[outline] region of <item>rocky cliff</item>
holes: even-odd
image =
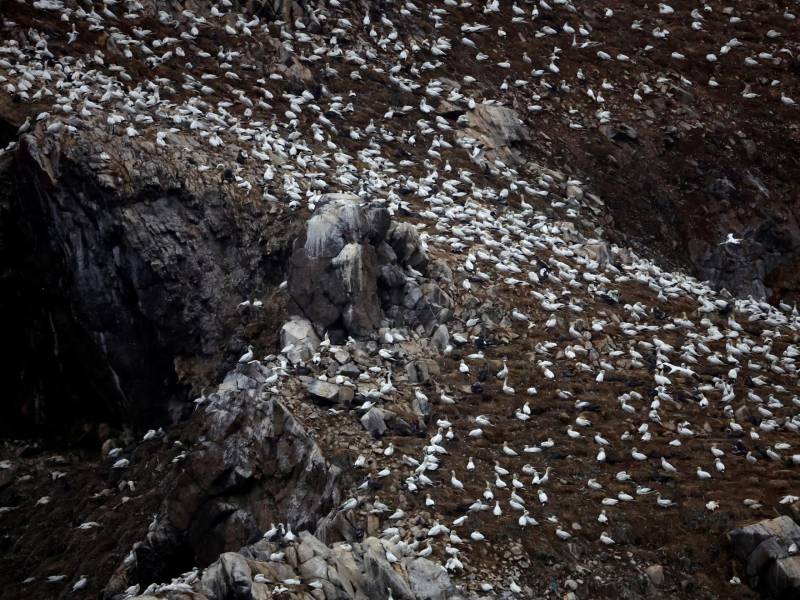
[[[0,469],[0,594],[4,597],[205,600],[286,598],[675,597],[790,597],[797,592],[798,369],[800,318],[795,307],[797,249],[797,16],[789,9],[746,0],[728,8],[690,3],[488,2],[109,2],[38,0],[0,6],[0,325],[13,352],[0,368],[9,389],[2,402]]]
[[[169,399],[185,402],[190,389],[218,378],[225,360],[230,360],[231,342],[239,351],[243,330],[254,315],[238,306],[243,298],[260,298],[281,283],[298,224],[257,203],[235,198],[225,174],[237,164],[234,156],[203,178],[192,172],[200,160],[208,160],[187,136],[180,154],[157,152],[154,144],[146,142],[117,145],[113,129],[99,126],[80,140],[56,140],[30,134],[21,137],[13,164],[12,194],[8,201],[7,227],[24,231],[8,231],[6,255],[12,261],[24,254],[27,272],[35,272],[37,290],[7,300],[10,310],[5,313],[11,330],[24,329],[14,343],[19,348],[18,367],[26,380],[15,401],[5,404],[18,428],[20,413],[41,427],[57,429],[64,421],[82,417],[143,426],[164,420]],[[69,402],[52,401],[54,394],[67,394]],[[21,269],[8,267],[10,278]]]

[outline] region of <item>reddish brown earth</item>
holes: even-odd
[[[747,264],[763,261],[761,276],[776,298],[792,302],[800,291],[797,281],[800,131],[797,107],[784,107],[769,80],[781,80],[780,90],[800,102],[799,25],[781,20],[774,4],[747,0],[734,5],[745,21],[738,26],[708,17],[703,34],[692,33],[687,14],[697,3],[674,0],[675,15],[657,18],[654,5],[608,0],[618,17],[608,21],[580,2],[580,21],[591,25],[604,50],[629,54],[632,62],[598,61],[593,50],[572,49],[568,36],[534,38],[532,26],[511,24],[508,5],[497,15],[459,13],[435,33],[453,39],[453,48],[435,77],[456,79],[465,71],[478,78],[472,95],[503,99],[518,111],[535,136],[526,150],[528,159],[582,180],[607,208],[598,217],[606,236],[668,266],[684,269],[737,290],[748,290],[750,269],[718,272],[709,256],[729,231],[746,237],[749,242],[733,257]],[[585,525],[568,544],[555,538],[540,506],[531,512],[541,524],[524,535],[510,521],[496,526],[490,513],[476,518],[476,526],[496,543],[470,557],[474,565],[505,571],[518,569],[536,596],[563,594],[563,579],[582,574],[582,597],[636,597],[648,591],[641,570],[651,563],[664,565],[669,583],[661,596],[689,598],[755,597],[745,586],[729,587],[728,580],[741,572],[725,545],[724,532],[745,521],[773,517],[778,498],[796,491],[796,472],[763,462],[754,467],[732,459],[724,476],[715,477],[711,495],[707,483],[691,480],[674,487],[679,508],[657,509],[651,496],[625,506],[625,519],[615,523],[615,508],[607,508],[611,521],[605,529],[594,521],[602,498],[632,486],[620,484],[592,493],[584,486],[588,477],[609,477],[624,467],[640,485],[659,484],[673,490],[671,479],[657,468],[658,454],[640,465],[612,448],[604,465],[562,433],[574,417],[572,403],[557,397],[558,384],[542,379],[532,367],[531,347],[553,337],[549,331],[516,327],[495,331],[486,354],[493,373],[508,355],[512,384],[520,390],[535,384],[540,393],[532,402],[536,433],[513,418],[522,401],[504,395],[493,377],[481,395],[464,392],[459,407],[437,406],[433,419],[446,418],[466,428],[477,413],[503,424],[476,443],[457,440],[449,446],[448,464],[464,465],[470,455],[490,466],[497,446],[504,441],[516,448],[554,436],[556,448],[530,459],[531,464],[553,466],[548,492],[563,524],[578,520]],[[0,506],[18,506],[0,516],[2,597],[22,597],[21,574],[92,573],[92,584],[81,597],[95,597],[133,542],[142,538],[160,499],[159,474],[175,455],[169,444],[186,433],[177,428],[162,442],[137,444],[122,439],[133,452],[135,490],[119,493],[120,479],[107,469],[98,469],[99,440],[92,436],[83,449],[67,440],[5,441],[0,457],[15,462],[14,471],[0,471]],[[590,373],[558,370],[556,380],[597,407],[590,415],[596,430],[611,439],[636,426],[618,418],[616,395],[634,388],[648,398],[652,393],[652,378],[619,365],[600,390]],[[331,459],[347,461],[375,447],[349,412],[334,417],[302,401],[300,389],[285,398]],[[419,104],[419,98],[386,85],[386,77],[372,72],[357,83],[345,77],[325,81],[333,93],[356,92],[366,110],[354,113],[350,125],[363,127],[392,106]],[[435,511],[422,506],[423,497],[402,494],[399,481],[391,477],[377,493],[426,520],[452,521],[483,489],[472,485],[460,495],[444,484],[434,487]],[[782,54],[780,63],[746,68],[742,51],[733,50],[735,58],[712,66],[702,58],[733,37],[773,50],[785,44],[794,54]],[[569,94],[535,84],[502,93],[499,85],[531,70],[520,58],[525,51],[544,69],[556,42],[561,47],[560,75],[546,78],[555,89],[563,78],[574,88]],[[735,440],[713,433],[687,442],[667,457],[681,472],[691,473],[712,441],[729,452]],[[472,36],[490,41],[481,48],[492,57],[484,64],[473,61],[474,52],[460,45],[458,27],[467,19],[505,28],[507,35],[501,43],[492,32]],[[32,25],[66,34],[68,25],[46,19],[26,5],[6,3],[3,18],[13,18],[20,28],[2,33],[10,40]],[[265,323],[245,325],[243,337],[275,349],[275,328],[287,316],[280,305]],[[539,304],[501,290],[492,300],[496,311],[513,306],[541,322],[546,318]],[[467,347],[441,362],[438,384],[459,391],[468,383],[456,373],[459,359],[475,349]],[[602,92],[613,121],[604,127],[592,116],[599,106],[584,93],[586,84],[598,91],[603,78],[616,85],[616,92]],[[652,433],[662,441],[680,418],[703,424],[704,417],[694,403],[682,402],[671,408],[672,421]],[[10,104],[3,98],[3,120],[14,125],[45,106]],[[418,456],[425,439],[389,437],[381,445],[396,444],[395,467],[403,453]],[[654,26],[669,27],[672,38],[652,53],[643,52]],[[653,295],[638,283],[624,286],[625,302],[652,301]],[[631,97],[636,82],[646,80],[657,92],[638,103]],[[76,53],[102,43],[101,35],[83,30]],[[391,145],[398,159],[407,154],[421,162],[425,149]],[[556,17],[543,12],[537,23],[559,29],[566,17],[559,10]],[[525,551],[520,556],[497,550],[499,539],[519,543]],[[435,30],[420,16],[404,25],[430,36]],[[597,303],[591,316],[609,318],[623,309]],[[218,33],[197,43],[212,53],[226,34]],[[609,550],[595,542],[603,528],[619,543]],[[678,301],[665,308],[671,317],[695,309]],[[147,77],[179,75],[177,66],[161,66]],[[74,528],[87,520],[103,524],[75,535]],[[762,36],[771,26],[784,34],[773,43]],[[260,59],[269,63],[278,51],[262,47]],[[740,498],[757,498],[763,507],[747,509]],[[745,84],[761,96],[755,100],[741,97]],[[509,72],[492,66],[506,57],[513,65]],[[417,114],[400,120],[400,127],[412,129]],[[670,61],[668,51],[681,51],[688,60]],[[398,25],[405,20],[389,6],[386,12]],[[721,507],[712,513],[703,506],[713,497]],[[503,463],[516,469],[529,460],[524,457]],[[587,78],[583,88],[575,84],[578,67]],[[628,24],[641,18],[644,31],[631,31]],[[683,341],[676,333],[661,336],[669,344]],[[126,64],[133,74],[147,70],[133,61]],[[276,88],[276,113],[286,109]],[[540,113],[526,111],[532,102],[544,106]],[[715,90],[705,83],[711,75],[721,84]],[[723,374],[723,368],[703,372],[705,378]],[[747,392],[747,379],[741,378],[737,393]],[[50,495],[50,504],[36,505],[36,498]],[[156,20],[142,24],[165,33]],[[481,298],[473,300],[473,313],[479,316]],[[261,75],[241,74],[250,85]],[[454,266],[464,257],[442,256]],[[557,342],[569,340],[562,326]],[[658,76],[668,77],[670,83],[656,84]],[[54,480],[54,470],[68,474]],[[35,588],[45,598],[47,586]],[[730,181],[732,189],[714,182]]]

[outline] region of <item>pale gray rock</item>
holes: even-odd
[[[62,388],[56,397],[16,398],[12,402],[26,402],[37,429],[62,427],[76,418],[113,414],[136,429],[167,417],[167,403],[186,379],[181,366],[201,359],[210,374],[242,354],[242,340],[232,336],[243,318],[237,307],[244,299],[256,299],[280,282],[282,267],[303,224],[300,220],[277,219],[256,202],[235,202],[233,186],[220,185],[220,173],[199,174],[196,164],[227,164],[236,157],[197,143],[196,137],[183,131],[171,134],[176,148],[190,148],[191,162],[183,152],[156,152],[153,142],[142,135],[122,144],[110,127],[83,129],[79,135],[58,137],[31,130],[22,137],[13,159],[15,214],[4,213],[4,219],[32,226],[30,238],[42,241],[33,248],[1,248],[4,252],[34,256],[36,264],[53,265],[35,276],[51,293],[50,308],[40,314],[30,311],[32,322],[21,329],[29,331],[45,328],[58,338],[59,353],[38,357],[36,377],[58,376]],[[207,387],[212,382],[204,375],[189,383]],[[99,169],[96,157],[103,152],[110,157]],[[16,405],[9,410],[10,416],[24,413]],[[74,398],[68,405],[62,402],[64,392]],[[17,347],[18,353],[28,353],[28,347]],[[28,382],[22,388],[37,389]],[[4,102],[0,112],[9,110]]]
[[[421,399],[415,396],[412,400],[412,406],[416,414],[420,416],[426,420],[430,417],[432,411],[431,400]]]
[[[320,556],[324,558],[329,558],[332,554],[331,550],[316,537],[308,531],[303,531],[298,534],[298,536],[300,543],[298,549],[298,555],[303,562],[312,556]]]
[[[209,395],[206,404],[193,414],[194,430],[201,441],[173,471],[166,471],[163,482],[164,498],[154,525],[136,548],[133,561],[121,565],[106,588],[106,597],[113,597],[129,586],[134,578],[144,573],[153,580],[159,580],[177,552],[192,552],[198,562],[212,563],[222,553],[239,549],[267,530],[277,514],[295,530],[312,529],[341,501],[337,485],[340,470],[326,461],[319,447],[283,404],[266,390],[264,381],[270,370],[257,364],[247,366],[251,383],[242,386],[242,379],[249,376],[235,368],[237,386],[227,387]]]
[[[382,410],[376,407],[373,407],[361,417],[361,422],[363,426],[373,437],[377,438],[383,435],[386,431],[387,427],[383,417]]]
[[[774,537],[800,543],[800,527],[789,516],[783,515],[776,518],[764,520],[732,530],[728,534],[728,540],[732,545],[735,555],[740,559],[745,559],[755,550],[758,545],[770,538]]]
[[[332,404],[337,402],[339,396],[340,388],[339,386],[328,382],[322,381],[318,379],[314,379],[308,384],[307,388],[310,395],[314,400],[320,403]]]
[[[210,600],[250,600],[252,596],[251,592],[252,576],[250,567],[242,555],[232,552],[228,552],[221,555],[217,561],[207,568],[203,574],[201,586],[203,591]]]
[[[382,541],[374,537],[368,537],[362,544],[364,551],[363,563],[366,576],[366,590],[369,598],[381,599],[389,597],[386,591],[390,589],[395,600],[414,600],[415,597],[408,584],[399,573],[395,571],[386,558],[386,549]]]
[[[727,536],[735,556],[746,563],[746,574],[750,585],[768,595],[777,598],[797,598],[800,594],[800,555],[789,556],[788,548],[793,544],[800,544],[800,527],[789,516],[783,515],[776,518],[765,520],[730,531]]]
[[[649,580],[654,586],[659,587],[664,584],[664,571],[662,565],[651,565],[646,568],[645,572]]]
[[[446,570],[442,566],[424,558],[417,558],[403,562],[407,573],[409,585],[415,598],[430,600],[445,600],[455,594],[455,588]]]
[[[280,332],[282,349],[291,346],[287,354],[287,358],[294,364],[310,360],[319,347],[320,341],[310,321],[300,317],[295,316],[283,325]]]
[[[242,548],[239,553],[224,553],[205,570],[200,579],[191,585],[191,591],[184,591],[175,596],[169,591],[156,591],[156,597],[172,600],[182,600],[189,597],[199,600],[234,600],[270,598],[269,587],[251,580],[257,574],[262,574],[269,581],[276,582],[291,578],[300,578],[306,582],[317,581],[325,595],[312,595],[327,600],[360,600],[387,599],[389,595],[398,600],[457,600],[461,599],[444,567],[426,558],[403,558],[399,563],[391,564],[386,557],[387,549],[396,555],[400,552],[390,542],[373,537],[367,537],[363,542],[337,543],[329,547],[307,531],[301,531],[294,542],[268,542],[264,540]],[[269,561],[270,554],[279,550],[285,552],[285,561]]]
[[[356,335],[363,336],[370,334],[380,326],[381,311],[377,294],[377,258],[373,247],[366,244],[349,243],[332,259],[332,265],[335,269],[349,301],[342,312],[343,323],[346,331]]]
[[[594,241],[590,241],[583,245],[582,250],[585,255],[594,261],[598,263],[600,269],[604,269],[611,261],[611,255],[608,244],[604,242]]]
[[[441,352],[445,350],[450,343],[450,338],[448,329],[445,324],[440,324],[435,330],[431,340],[435,348]]]
[[[482,145],[485,153],[480,158],[480,162],[486,162],[484,157],[495,158],[521,164],[525,158],[518,148],[531,140],[530,132],[513,109],[507,107],[480,103],[472,110],[466,112],[467,120],[467,127],[459,131],[459,136],[472,138],[478,140]]]
[[[349,408],[354,399],[355,395],[355,391],[353,387],[345,385],[339,387],[338,397],[337,398],[339,403]]]
[[[424,246],[415,227],[406,223],[393,223],[386,208],[376,203],[365,203],[359,197],[347,194],[326,194],[307,224],[305,235],[298,239],[290,261],[288,285],[291,312],[309,319],[319,336],[325,331],[340,340],[347,336],[371,337],[380,327],[385,316],[401,325],[432,327],[436,312],[431,309],[425,291],[403,271],[410,266],[423,273],[427,263]]]
[[[406,366],[406,373],[410,384],[417,384],[426,383],[430,378],[430,374],[427,361],[423,360],[410,361]]]
[[[327,577],[328,567],[325,559],[319,556],[314,556],[298,565],[298,570],[301,576],[305,579],[324,579]]]
[[[393,222],[388,233],[388,241],[391,247],[397,255],[398,261],[402,264],[411,266],[418,270],[425,267],[427,263],[427,258],[418,232],[416,228],[413,224],[405,222]]]

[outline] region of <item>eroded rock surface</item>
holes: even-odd
[[[327,600],[385,600],[392,597],[398,600],[462,600],[445,568],[425,558],[396,558],[395,554],[402,554],[392,542],[369,536],[362,543],[338,543],[328,547],[307,531],[301,531],[292,542],[285,539],[263,540],[234,552],[225,553],[191,584],[156,586],[148,596],[138,596],[138,600],[157,598],[168,600],[183,600],[188,593],[193,600],[243,600],[272,598],[276,589],[283,590],[280,597],[295,600],[309,598],[309,593],[295,590],[293,581],[301,581],[312,587],[311,597]],[[286,558],[285,562],[270,559],[279,554]]]
[[[82,416],[96,420],[133,422],[142,426],[164,418],[168,399],[187,400],[182,383],[215,380],[240,321],[235,309],[241,300],[278,283],[297,228],[258,204],[233,200],[232,185],[221,175],[212,186],[193,175],[196,163],[208,158],[189,136],[182,139],[186,152],[155,154],[151,143],[135,140],[120,146],[112,133],[99,127],[79,140],[61,139],[35,134],[22,136],[13,164],[17,199],[10,210],[14,218],[27,223],[21,246],[9,251],[32,254],[32,260],[40,265],[40,285],[48,293],[27,299],[29,316],[28,330],[42,332],[19,342],[20,360],[34,352],[37,377],[46,381],[48,372],[61,381],[51,389],[29,389],[2,407],[16,423],[24,418],[42,427],[58,428],[61,422]],[[32,378],[32,366],[25,370],[25,378]]]
[[[800,528],[791,517],[784,515],[773,519],[765,520],[730,531],[728,537],[736,557],[745,563],[747,580],[753,587],[761,590],[770,597],[780,599],[796,598],[800,592]]]
[[[321,199],[321,204],[309,220],[304,237],[299,240],[290,261],[289,292],[291,299],[290,310],[303,315],[311,321],[320,335],[329,330],[335,336],[350,335],[364,337],[375,333],[387,316],[395,324],[431,331],[451,303],[448,295],[432,282],[422,285],[416,280],[427,267],[428,259],[418,233],[412,224],[393,222],[387,208],[377,203],[365,203],[358,196],[343,194],[328,194]]]
[[[114,597],[134,582],[160,580],[179,555],[191,564],[207,564],[215,560],[220,553],[237,549],[257,539],[277,520],[297,529],[316,529],[318,521],[340,500],[337,485],[340,469],[328,463],[317,445],[269,388],[270,370],[255,362],[231,371],[217,390],[200,405],[194,419],[200,441],[163,481],[162,488],[164,499],[145,539],[135,547],[131,560],[122,565],[106,589],[106,596]],[[226,567],[226,585],[236,587],[231,569]]]

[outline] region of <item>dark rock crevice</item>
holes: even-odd
[[[105,597],[113,598],[130,585],[136,583],[143,585],[173,577],[194,565],[206,567],[222,553],[256,542],[273,522],[285,522],[296,531],[303,529],[315,530],[325,522],[324,517],[340,502],[339,483],[341,469],[327,462],[313,439],[280,401],[268,392],[266,383],[273,371],[255,363],[230,371],[220,386],[194,414],[185,427],[202,440],[177,467],[167,473],[159,487],[163,500],[145,538],[135,545],[132,558],[120,565],[106,588]]]
[[[275,315],[265,311],[263,318],[242,319],[235,309],[241,300],[269,293],[284,278],[284,264],[296,232],[290,220],[273,218],[256,202],[229,202],[225,182],[217,188],[196,185],[180,156],[166,159],[135,149],[122,148],[123,155],[101,158],[99,150],[24,135],[15,154],[3,158],[2,237],[0,244],[3,286],[1,305],[9,343],[17,349],[14,360],[3,366],[7,380],[15,383],[2,409],[7,432],[44,434],[89,431],[98,423],[130,424],[139,429],[167,422],[169,403],[187,401],[190,391],[218,378],[245,337],[276,329]]]
[[[74,315],[64,284],[67,277],[63,263],[51,250],[47,236],[46,215],[36,209],[35,198],[10,157],[0,169],[2,181],[2,232],[0,240],[1,271],[0,317],[6,343],[14,349],[9,360],[2,362],[3,379],[12,383],[3,405],[2,434],[10,435],[43,434],[66,422],[74,422],[75,412],[91,414],[97,421],[120,422],[122,402],[107,402],[107,395],[117,388],[112,373],[104,368],[100,353]]]

